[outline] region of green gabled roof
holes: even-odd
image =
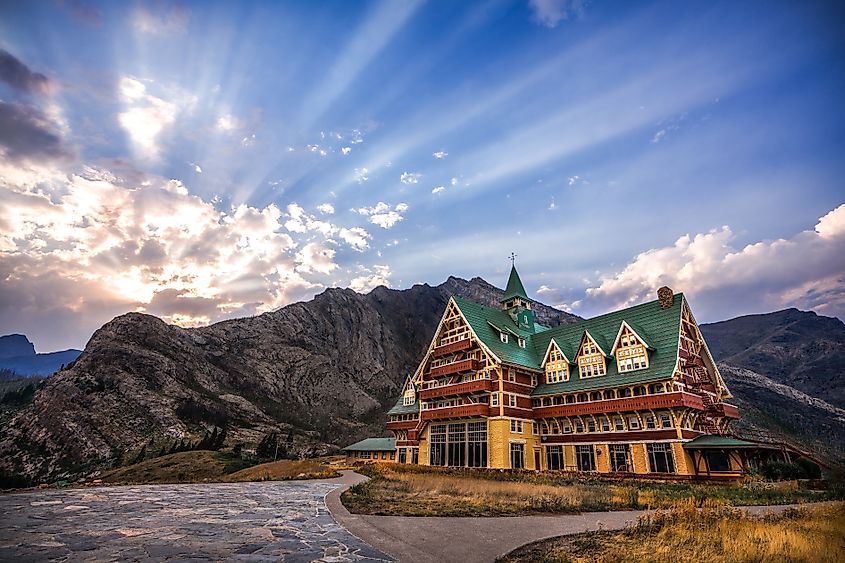
[[[520,297],[526,300],[529,300],[523,285],[514,265],[512,265],[504,295],[500,301],[503,302],[514,297]]]
[[[657,300],[582,321],[553,328],[535,336],[535,349],[542,348],[544,353],[552,337],[560,345],[567,341],[576,351],[585,330],[597,339],[602,339],[600,346],[609,345],[614,341],[623,320],[635,324],[648,335],[649,343],[653,350],[649,352],[649,368],[623,373],[618,372],[615,358],[607,360],[607,375],[581,380],[576,370],[572,370],[569,381],[551,384],[542,383],[535,388],[532,395],[543,395],[591,390],[620,385],[648,383],[671,378],[676,364],[683,298],[683,293],[674,295],[673,305],[668,309],[662,309]]]
[[[650,348],[648,368],[620,374],[614,358],[608,359],[606,375],[582,380],[574,368],[569,381],[551,384],[540,383],[533,391],[532,395],[543,395],[585,391],[620,385],[649,383],[671,378],[676,364],[683,298],[683,293],[675,294],[672,307],[663,310],[657,300],[578,322],[531,333],[518,328],[506,312],[457,297],[452,298],[478,337],[502,362],[539,370],[552,337],[567,357],[573,360],[586,330],[608,353],[624,319],[640,334],[649,340],[647,344]],[[510,338],[507,344],[501,342],[496,327],[504,327],[526,339],[526,348],[520,348],[514,338]]]
[[[477,336],[502,362],[519,365],[533,369],[538,369],[542,358],[538,359],[531,340],[534,333],[519,328],[508,314],[502,310],[489,307],[458,297],[453,297],[456,304]],[[506,328],[511,333],[526,339],[526,348],[520,348],[516,338],[511,337],[507,344],[501,342],[499,330],[493,327]]]
[[[342,451],[393,451],[395,448],[395,438],[367,438],[343,448]]]
[[[636,323],[632,321],[626,320],[626,322],[633,331],[641,338],[646,348],[650,350],[654,350],[654,347],[651,343],[651,339],[646,331]]]
[[[688,442],[684,443],[683,447],[687,449],[710,448],[759,448],[761,444],[747,441],[727,436],[713,435],[702,435]],[[766,444],[762,444],[764,448],[771,445]]]
[[[419,410],[419,403],[415,402],[414,404],[408,405],[404,405],[403,397],[401,395],[396,404],[388,411],[387,415],[398,414],[408,414],[417,413]]]

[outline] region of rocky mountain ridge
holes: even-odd
[[[0,370],[7,370],[15,376],[24,377],[39,375],[50,375],[62,367],[72,362],[81,354],[80,350],[71,349],[47,353],[36,353],[34,345],[24,334],[12,334],[0,336]]]

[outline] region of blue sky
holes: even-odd
[[[41,350],[83,345],[93,330],[117,314],[138,309],[187,326],[271,310],[336,285],[366,291],[381,283],[397,288],[442,282],[447,276],[480,277],[503,286],[513,251],[528,291],[541,301],[587,316],[650,299],[664,283],[689,295],[700,322],[794,306],[840,317],[845,313],[845,134],[845,17],[836,2],[586,2],[549,0],[488,2],[335,2],[105,3],[64,1],[0,2],[0,191],[0,332],[26,332]]]

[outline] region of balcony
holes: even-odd
[[[435,347],[432,353],[434,357],[437,357],[453,353],[459,351],[471,348],[472,346],[472,341],[468,338],[465,339],[436,347]]]
[[[388,430],[409,430],[415,428],[419,422],[418,418],[413,420],[397,421],[388,421],[386,425]]]
[[[714,403],[711,408],[714,416],[730,418],[737,419],[741,418],[737,407],[726,403]]]
[[[494,390],[494,382],[489,379],[479,379],[473,381],[427,388],[420,391],[420,396],[421,400],[426,400],[439,397],[450,396],[480,392],[486,392]]]
[[[434,378],[467,371],[471,371],[479,369],[480,363],[477,359],[471,358],[439,366],[430,370],[429,374],[429,378]]]
[[[480,404],[474,404],[423,410],[421,412],[421,418],[426,421],[433,420],[459,418],[467,418],[471,417],[488,416],[491,408],[485,403]]]
[[[701,396],[684,392],[673,392],[651,395],[569,404],[540,407],[534,408],[534,418],[539,418],[596,414],[611,412],[626,412],[642,410],[678,407],[687,407],[702,410],[706,409]]]

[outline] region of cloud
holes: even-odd
[[[215,127],[218,131],[225,132],[231,132],[242,128],[243,124],[240,120],[233,116],[228,114],[219,117],[215,123]]]
[[[422,175],[421,173],[415,172],[403,172],[400,176],[400,181],[404,184],[408,185],[413,184],[417,184]]]
[[[136,30],[142,33],[151,34],[180,33],[185,32],[190,16],[190,11],[187,7],[178,5],[156,12],[146,8],[140,8],[135,11],[133,15],[133,24]]]
[[[201,174],[203,171],[200,165],[196,163],[189,163],[193,169],[197,174]]]
[[[814,310],[819,313],[845,317],[845,216],[845,203],[821,217],[813,229],[801,232],[791,238],[761,241],[736,249],[731,244],[735,237],[733,231],[726,226],[693,236],[685,235],[677,239],[672,246],[652,249],[639,254],[619,272],[603,277],[597,286],[586,289],[587,298],[579,305],[583,310],[604,311],[625,307],[654,298],[657,288],[666,285],[683,292],[692,300],[695,309],[712,321],[748,313],[794,307]]]
[[[274,203],[262,208],[242,205],[228,211],[218,211],[213,203],[191,195],[180,181],[147,176],[139,182],[122,179],[106,169],[87,168],[78,174],[43,164],[14,165],[8,161],[0,161],[0,244],[0,330],[15,330],[14,323],[49,324],[56,319],[66,320],[65,332],[77,334],[76,327],[96,327],[115,314],[129,310],[156,312],[168,321],[191,325],[264,312],[309,294],[321,284],[315,279],[304,279],[303,274],[331,272],[333,251],[318,244],[304,247],[291,258],[297,245],[285,229],[283,213]]]
[[[333,205],[329,203],[324,203],[317,206],[318,211],[326,215],[330,215],[335,213],[335,209]]]
[[[585,3],[583,0],[530,0],[529,5],[533,13],[534,20],[547,27],[552,28],[556,27],[560,22],[583,14]]]
[[[369,241],[372,237],[366,230],[360,227],[354,227],[349,229],[345,228],[340,229],[338,236],[351,247],[355,250],[362,252],[369,248]]]
[[[248,148],[254,146],[256,142],[256,136],[255,134],[251,134],[246,136],[242,138],[241,143],[241,144],[244,148]]]
[[[355,291],[361,293],[366,293],[379,286],[391,287],[389,278],[392,274],[388,265],[374,265],[371,269],[365,268],[361,268],[364,274],[351,280],[349,287]]]
[[[433,187],[432,192],[434,194],[436,194],[444,192],[446,188],[443,186],[438,186],[434,188]]]
[[[160,150],[157,140],[160,133],[174,122],[179,109],[175,103],[169,102],[147,93],[145,84],[132,77],[124,76],[118,84],[118,92],[121,99],[127,107],[125,111],[118,114],[118,122],[127,131],[136,151],[144,158],[153,159],[158,158]]]
[[[303,273],[314,273],[329,274],[338,267],[333,260],[336,251],[320,243],[314,242],[305,245],[296,255],[297,266],[296,271]]]
[[[355,212],[369,217],[370,222],[387,230],[404,219],[403,215],[409,208],[408,204],[404,203],[400,203],[393,207],[384,202],[378,202],[375,206],[358,208]]]
[[[553,211],[559,208],[555,201],[553,197],[548,207],[548,210]]]
[[[369,178],[368,174],[369,172],[367,168],[354,168],[354,172],[357,183],[362,183],[368,180]]]
[[[65,145],[55,124],[36,108],[31,106],[4,102],[0,100],[0,155],[11,160],[53,160],[70,158],[73,154],[70,148]]]
[[[433,153],[434,158],[439,159],[443,159],[447,157],[448,153],[444,151],[438,151]]]
[[[348,155],[351,151],[351,147],[343,147],[342,146],[341,151],[343,155]]]
[[[8,84],[13,88],[19,91],[27,93],[45,94],[49,94],[52,89],[52,82],[43,74],[34,72],[26,65],[7,51],[0,49],[0,80]]]

